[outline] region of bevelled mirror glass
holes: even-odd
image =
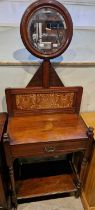
[[[66,39],[66,23],[64,19],[60,13],[55,9],[53,9],[49,7],[45,7],[45,8],[40,9],[35,12],[30,18],[29,22],[28,23],[28,36],[31,43],[32,47],[43,53],[47,54],[51,54],[52,52],[56,52],[61,46],[61,45],[65,43]]]
[[[70,43],[72,38],[73,30],[73,26],[71,17],[67,9],[62,4],[55,0],[40,0],[42,1],[37,1],[30,5],[26,10],[22,18],[20,26],[20,29],[22,40],[28,50],[34,55],[40,58],[53,58],[58,56],[64,52],[66,50]]]

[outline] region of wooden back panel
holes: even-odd
[[[82,95],[83,89],[82,87],[59,87],[55,88],[50,88],[46,89],[40,88],[25,88],[15,89],[9,88],[5,90],[6,96],[7,108],[9,115],[20,115],[38,113],[62,113],[79,113]]]

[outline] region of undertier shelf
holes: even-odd
[[[48,162],[32,164],[21,164],[23,165],[19,166],[20,174],[21,175],[16,178],[16,187],[17,197],[18,199],[33,198],[42,196],[57,195],[63,194],[66,193],[75,193],[77,190],[76,186],[74,182],[75,181],[76,182],[72,172],[71,167],[69,162],[65,160],[61,161]]]

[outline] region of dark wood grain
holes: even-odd
[[[80,151],[81,149],[85,149],[88,138],[86,134],[86,129],[87,129],[84,123],[81,118],[77,115],[71,114],[49,114],[47,115],[41,115],[25,117],[14,117],[9,119],[8,127],[7,131],[9,135],[10,140],[10,144],[12,145],[11,151],[12,149],[12,154],[15,158],[18,157],[22,157],[27,156],[25,157],[38,156],[49,156],[62,153],[64,154],[76,151]]]
[[[79,113],[82,95],[83,89],[82,87],[54,87],[46,89],[47,88],[36,87],[32,87],[30,88],[21,88],[17,89],[7,88],[5,92],[6,92],[6,97],[7,107],[9,115],[24,115],[25,117],[25,114],[30,115],[34,113],[57,113]]]
[[[7,120],[7,113],[0,113],[0,143],[2,140],[2,135],[3,135],[6,124]]]
[[[6,168],[4,156],[3,151],[2,143],[3,135],[6,129],[7,115],[6,113],[0,113],[0,209],[7,209],[8,207],[8,196],[7,181],[7,177]],[[6,177],[5,175],[6,172]]]
[[[60,194],[66,192],[76,192],[76,187],[73,182],[72,180],[72,176],[70,175],[55,175],[57,176],[53,176],[38,178],[33,178],[21,181],[19,181],[16,183],[17,187],[17,195],[18,199],[23,198],[27,198],[32,197],[32,198],[36,196],[43,196],[55,194]],[[68,179],[68,183],[67,181]]]
[[[27,116],[23,117],[25,116],[19,117],[21,116],[16,117],[12,117],[10,118],[8,123],[8,127],[7,131],[11,140],[11,144],[34,143],[49,142],[66,141],[71,140],[71,142],[75,139],[76,142],[76,139],[87,139],[86,130],[87,129],[84,123],[81,118],[78,115],[74,114],[52,114],[42,115],[38,114],[40,115]]]
[[[27,86],[27,88],[30,87],[43,87],[43,64],[44,60],[36,72],[33,77],[30,81]],[[57,74],[51,63],[49,65],[50,69],[49,67],[49,87],[55,87],[64,86],[61,80]]]
[[[74,177],[70,173],[70,177],[66,176],[57,177],[60,181],[58,190],[58,194],[60,190],[61,182],[65,181],[65,189],[63,186],[61,191],[65,192],[72,191],[72,186],[74,187],[72,192],[75,192],[75,187],[76,185],[76,196],[79,196],[81,187],[81,182],[82,184],[85,177],[85,169],[90,156],[92,146],[93,138],[93,132],[87,131],[87,127],[82,119],[79,114],[80,107],[82,94],[82,87],[53,87],[48,89],[39,87],[28,87],[30,88],[10,89],[6,89],[6,95],[9,117],[7,130],[9,142],[5,148],[5,151],[8,164],[9,170],[11,171],[10,175],[11,183],[13,187],[13,197],[15,194],[15,182],[13,174],[13,161],[17,158],[30,158],[28,157],[37,158],[51,158],[55,156],[61,156],[65,154],[69,154],[80,151],[80,152],[84,153],[82,164],[80,168],[80,173],[77,175],[72,166]],[[42,179],[42,184],[50,180],[50,189],[47,184],[45,192],[42,188],[39,190],[34,188],[32,193],[31,191],[32,187],[28,187],[32,181],[31,178],[25,181],[21,181],[18,190],[18,195],[22,197],[27,197],[36,194],[36,190],[40,191],[39,192],[39,196],[49,194],[56,192],[54,182],[50,177]],[[75,185],[72,185],[72,182],[67,181],[72,178]],[[16,195],[13,200],[16,207]],[[41,181],[39,178],[38,182],[38,186]],[[36,103],[34,102],[36,97]],[[46,86],[48,83],[47,79]],[[65,103],[63,102],[65,98]],[[54,179],[56,180],[56,175]],[[35,184],[35,178],[34,181]],[[37,194],[38,197],[38,191]]]
[[[45,61],[44,59],[43,66],[43,86],[44,88],[48,88],[50,85],[49,86],[50,80],[49,82],[50,78],[50,74],[49,76],[50,72],[50,63],[48,59],[46,59]]]

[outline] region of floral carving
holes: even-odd
[[[66,108],[71,108],[73,105],[74,97],[74,93],[72,92],[70,93],[41,93],[25,94],[20,94],[16,95],[16,103],[17,109],[24,110],[41,109],[49,109]]]

